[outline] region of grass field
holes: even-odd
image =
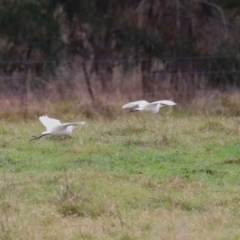
[[[38,120],[8,122],[2,119],[0,123],[0,235],[0,239],[20,239],[24,240],[41,239],[68,239],[105,240],[109,239],[126,240],[164,240],[177,239],[181,240],[224,239],[240,239],[240,144],[239,133],[240,117],[207,116],[175,116],[164,112],[156,115],[134,114],[124,114],[114,120],[99,120],[77,119],[73,120],[86,120],[86,125],[75,129],[73,135],[65,139],[47,136],[39,140],[29,142],[30,137],[40,133],[45,129]],[[70,120],[57,115],[64,121]]]

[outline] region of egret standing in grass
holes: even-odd
[[[173,106],[177,104],[172,101],[168,100],[165,100],[157,101],[150,103],[144,100],[140,100],[140,101],[131,102],[126,104],[121,107],[124,108],[131,108],[130,111],[131,112],[135,112],[140,111],[154,113],[154,114],[158,113],[160,108],[166,105],[171,106]]]
[[[50,118],[46,115],[42,116],[40,116],[39,119],[46,128],[46,131],[44,132],[39,136],[33,136],[31,140],[29,141],[35,140],[47,135],[68,135],[72,134],[73,128],[74,130],[74,125],[84,125],[85,123],[85,121],[81,122],[63,123],[61,123],[58,119]]]

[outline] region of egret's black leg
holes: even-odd
[[[29,140],[31,141],[39,139],[44,136],[49,135],[47,134],[43,134],[39,136],[31,136],[33,137]]]
[[[139,110],[134,109],[130,109],[129,112],[130,113],[134,112],[138,112]]]

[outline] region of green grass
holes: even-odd
[[[49,136],[29,143],[31,136],[41,133],[44,128],[39,121],[21,122],[6,122],[2,120],[0,124],[0,239],[102,239],[132,240],[139,239],[240,239],[240,217],[239,213],[240,191],[240,156],[239,117],[177,117],[160,115],[129,114],[115,120],[87,120],[85,126],[75,129],[73,135],[65,139]]]

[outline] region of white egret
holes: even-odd
[[[70,135],[72,132],[74,128],[74,125],[84,125],[85,123],[85,121],[81,122],[63,123],[61,123],[58,119],[50,118],[46,115],[42,116],[40,116],[39,119],[44,126],[46,127],[46,131],[44,132],[39,136],[32,136],[32,139],[29,141],[35,140],[47,135]]]
[[[156,114],[159,110],[162,107],[166,105],[171,106],[173,106],[177,104],[172,101],[168,100],[165,100],[157,101],[150,103],[144,100],[140,100],[140,101],[131,102],[126,104],[121,107],[124,108],[131,108],[130,111],[131,112],[135,112],[140,111],[154,113]],[[135,109],[132,109],[133,108]]]

